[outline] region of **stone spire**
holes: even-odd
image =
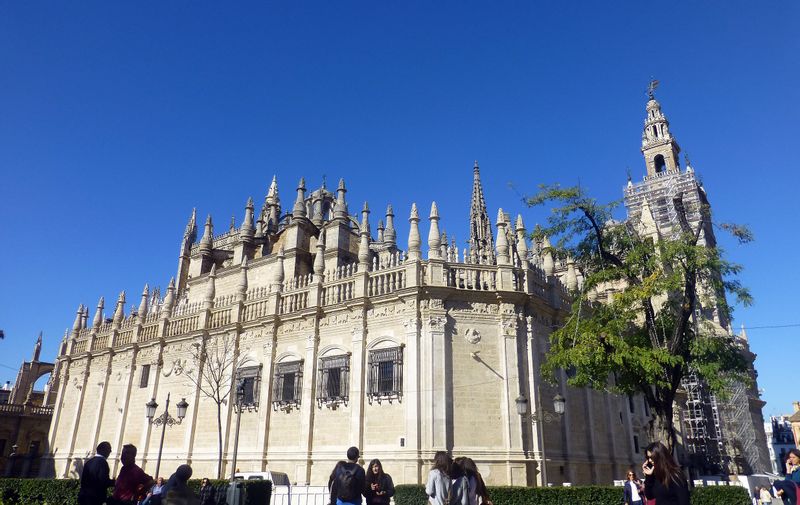
[[[337,196],[336,204],[334,212],[334,219],[345,223],[348,221],[349,217],[345,196],[346,192],[345,182],[343,178],[338,181]]]
[[[545,274],[549,277],[554,275],[555,269],[555,263],[552,251],[551,249],[552,247],[548,237],[544,236],[542,243],[542,257],[542,267]]]
[[[103,320],[104,299],[105,298],[101,296],[98,303],[95,315],[93,319],[92,327],[96,330],[102,324]]]
[[[79,304],[79,306],[76,312],[76,317],[72,326],[72,330],[76,332],[82,328],[83,326],[82,322],[83,318],[83,311],[84,307],[83,304]]]
[[[325,262],[324,258],[326,234],[324,227],[320,232],[316,246],[316,254],[314,260],[313,266],[315,281],[321,283],[324,279]]]
[[[527,268],[529,263],[528,260],[528,253],[529,249],[527,243],[527,238],[525,226],[521,214],[518,214],[516,221],[517,249],[517,253],[519,257],[522,268]]]
[[[470,255],[474,263],[493,263],[494,257],[494,243],[491,223],[489,219],[482,187],[478,162],[476,159],[473,169],[473,186],[470,211],[470,234],[469,243]]]
[[[248,287],[248,260],[245,255],[242,259],[240,267],[240,276],[239,281],[237,285],[237,301],[243,301],[245,300]]]
[[[496,224],[498,237],[497,240],[497,265],[506,265],[510,264],[509,250],[509,246],[506,231],[505,215],[501,207],[498,211],[497,220]]]
[[[138,308],[137,315],[139,321],[144,321],[144,318],[147,316],[149,307],[148,308],[149,287],[146,283],[141,296],[141,300]]]
[[[205,223],[204,232],[200,242],[199,249],[201,255],[206,256],[210,256],[213,248],[213,224],[212,219],[210,214],[209,214]]]
[[[267,231],[272,232],[277,231],[281,211],[280,208],[280,201],[278,193],[277,177],[274,175],[272,181],[269,187],[267,195],[265,199],[265,214],[264,219],[266,222]]]
[[[216,288],[215,284],[216,280],[216,263],[211,268],[206,284],[206,289],[204,295],[204,308],[208,309],[212,308],[214,299],[216,294]]]
[[[189,221],[187,224],[184,234],[184,238],[189,244],[193,243],[196,239],[197,234],[196,215],[196,209],[194,207]]]
[[[88,324],[89,312],[88,306],[84,306],[83,309],[83,313],[81,319],[81,329],[83,329],[87,328]]]
[[[252,197],[249,197],[245,209],[245,216],[241,226],[240,227],[240,239],[246,243],[253,243],[255,233],[254,222],[254,206]]]
[[[416,204],[413,202],[409,219],[410,225],[408,240],[408,251],[407,258],[411,260],[417,260],[421,259],[421,241],[418,224],[419,222],[419,216]]]
[[[273,292],[280,292],[282,288],[283,283],[285,274],[284,271],[284,263],[285,253],[284,248],[285,247],[281,246],[277,254],[277,260],[275,263],[273,272],[272,279]]]
[[[570,256],[567,261],[566,286],[570,291],[574,291],[578,289],[578,281],[576,272],[574,259]]]
[[[429,218],[430,224],[428,239],[428,247],[429,245],[428,256],[429,259],[441,259],[441,233],[439,229],[439,219],[438,208],[435,201],[432,204]]]
[[[679,158],[680,148],[669,129],[669,122],[661,109],[660,103],[656,100],[653,92],[655,88],[652,84],[649,93],[649,99],[646,106],[646,116],[642,136],[642,145],[641,150],[645,159],[648,177],[658,173],[679,170]]]
[[[42,340],[43,334],[40,330],[37,340],[35,344],[31,362],[38,362],[40,358],[40,354],[42,345]]]
[[[358,252],[359,265],[365,268],[359,270],[366,271],[369,264],[370,255],[369,253],[370,229],[368,219],[370,211],[369,211],[367,202],[365,202],[362,211],[362,215],[360,235],[360,242]]]
[[[120,294],[116,303],[115,311],[113,315],[113,323],[117,328],[121,324],[124,318],[124,308],[126,300],[125,297],[125,291],[122,291]]]
[[[305,182],[304,178],[301,178],[298,185],[297,190],[297,194],[295,202],[293,207],[292,216],[295,219],[302,219],[307,217],[305,202],[305,190],[306,192]]]
[[[171,315],[175,300],[175,282],[174,278],[171,278],[167,289],[167,293],[164,299],[160,314],[160,319],[166,319]]]
[[[386,220],[386,226],[384,232],[384,241],[387,246],[396,246],[396,231],[394,225],[394,215],[391,203],[387,207],[385,216]]]

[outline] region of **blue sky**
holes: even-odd
[[[498,207],[523,214],[529,227],[546,217],[544,209],[526,210],[518,197],[542,183],[582,184],[603,201],[620,198],[628,167],[637,181],[645,172],[639,149],[647,83],[652,75],[663,83],[657,93],[677,138],[706,185],[717,220],[750,224],[758,241],[743,248],[723,239],[731,258],[746,265],[742,280],[753,290],[756,306],[736,310],[736,324],[747,324],[768,414],[790,412],[792,400],[800,400],[793,379],[800,319],[798,312],[797,156],[799,3],[709,2],[585,2],[561,5],[555,2],[84,2],[4,2],[0,8],[0,280],[0,326],[7,336],[0,344],[0,380],[12,380],[21,361],[29,357],[38,331],[45,332],[43,356],[51,359],[80,302],[93,308],[102,294],[110,306],[123,288],[134,302],[145,284],[165,286],[176,269],[180,237],[193,206],[223,227],[233,213],[240,222],[248,195],[261,202],[274,173],[286,205],[300,176],[313,186],[346,178],[351,206],[368,200],[376,215],[391,201],[404,238],[411,201],[426,209],[437,200],[444,229],[462,241],[466,235],[473,159],[479,159],[491,216]]]

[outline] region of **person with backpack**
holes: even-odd
[[[425,489],[428,497],[430,505],[448,505],[448,500],[451,483],[450,476],[452,461],[446,451],[437,451],[434,457],[434,463],[433,467],[429,473]]]
[[[332,505],[360,505],[362,502],[362,496],[365,492],[366,480],[364,469],[357,463],[360,453],[357,447],[350,447],[347,452],[347,462],[338,462],[331,476],[329,484]]]

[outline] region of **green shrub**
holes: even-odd
[[[79,489],[79,481],[74,479],[36,479],[0,478],[0,505],[74,505],[77,501],[77,497]],[[269,505],[271,498],[271,482],[260,480],[243,481],[246,489],[246,498],[245,505]],[[213,480],[212,483],[217,491],[217,504],[222,505],[226,504],[226,496],[228,481],[222,480]],[[199,490],[200,480],[189,480],[189,486],[196,491]]]
[[[535,488],[531,487],[488,487],[489,495],[495,505],[621,505],[624,491],[621,487],[599,486],[577,486],[570,487]],[[700,487],[691,491],[691,505],[752,505],[746,488],[731,486],[716,486],[714,487]],[[400,485],[396,487],[395,501],[396,505],[426,505],[428,500],[422,485]]]
[[[691,494],[691,501],[692,505],[751,505],[752,501],[746,488],[734,486],[712,486],[708,487],[698,487],[693,490]],[[780,501],[773,500],[773,503],[780,503]]]

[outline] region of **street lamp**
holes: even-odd
[[[517,412],[524,421],[528,421],[534,424],[538,423],[540,420],[549,423],[553,418],[549,412],[545,412],[540,416],[539,412],[535,411],[528,415],[528,406],[529,402],[522,392],[519,397],[517,397],[515,401]],[[556,394],[553,399],[553,408],[555,412],[559,417],[563,415],[565,411],[566,401],[562,395]],[[542,460],[541,468],[542,484],[546,486],[547,484],[546,462],[544,440],[542,436],[541,440],[540,449]]]
[[[245,404],[245,398],[246,394],[245,389],[246,380],[242,378],[238,380],[235,392],[234,410],[236,411],[237,415],[232,463],[231,472],[231,483],[235,480],[236,467],[237,463],[239,434],[240,430],[241,414],[244,409],[249,410],[256,407],[252,404]]]
[[[146,409],[146,416],[150,424],[157,426],[161,425],[162,429],[155,473],[155,477],[158,478],[162,454],[166,427],[181,424],[186,414],[188,404],[184,398],[176,404],[177,410],[177,420],[170,415],[168,411],[170,400],[170,393],[168,393],[163,414],[155,416],[155,412],[158,407],[154,397],[145,405]]]

